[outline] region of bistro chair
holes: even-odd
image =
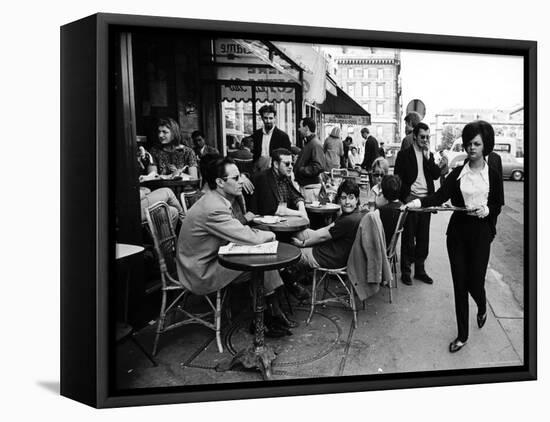
[[[163,202],[158,202],[146,209],[147,222],[154,242],[154,248],[159,264],[162,286],[162,298],[156,333],[151,355],[156,356],[160,334],[187,324],[201,324],[215,331],[218,351],[222,354],[223,350],[221,339],[221,311],[223,302],[225,298],[225,292],[218,290],[215,294],[215,304],[208,295],[203,296],[209,307],[208,311],[200,313],[192,313],[184,308],[188,298],[192,293],[177,279],[176,258],[176,245],[177,239],[169,217],[168,205]],[[184,318],[167,325],[166,319],[169,313],[180,312]]]
[[[392,275],[393,280],[395,283],[395,288],[397,288],[397,281],[398,255],[396,252],[397,247],[397,243],[402,232],[403,232],[404,226],[408,212],[406,208],[404,211],[401,211],[397,222],[395,230],[388,245],[387,250],[387,257],[390,264]],[[389,290],[389,300],[392,304],[392,280],[390,280],[388,284]]]
[[[354,291],[347,276],[347,267],[337,268],[338,269],[318,268],[314,269],[313,276],[313,280],[311,294],[311,305],[309,315],[306,321],[306,325],[310,324],[314,311],[316,305],[324,305],[328,303],[339,303],[351,309],[353,313],[354,328],[357,328],[357,311],[355,302]],[[336,292],[335,289],[330,287],[330,283],[331,277],[336,279],[338,283],[336,287],[341,287],[345,290],[342,292]]]
[[[203,192],[199,190],[194,190],[190,191],[183,191],[180,195],[180,201],[184,210],[184,212],[186,215],[189,209],[203,194]]]

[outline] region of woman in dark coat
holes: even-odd
[[[487,320],[487,307],[485,289],[485,279],[490,253],[490,245],[496,234],[496,226],[497,218],[504,204],[503,181],[498,171],[488,165],[486,158],[494,146],[494,131],[491,125],[484,121],[474,121],[465,126],[462,133],[463,146],[468,155],[464,165],[454,169],[446,179],[442,187],[431,196],[409,202],[406,206],[412,208],[440,205],[450,199],[453,206],[466,207],[468,211],[454,211],[450,219],[447,231],[447,246],[453,280],[458,337],[449,344],[449,351],[453,353],[458,351],[467,343],[469,331],[469,312],[468,293],[472,296],[477,306],[477,325],[481,329]]]

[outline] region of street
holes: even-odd
[[[493,243],[491,253],[490,264],[491,268],[495,271],[497,276],[502,276],[502,280],[511,288],[513,295],[519,306],[523,309],[524,279],[524,212],[523,208],[524,202],[524,182],[504,181],[505,204],[498,219],[497,228],[497,235]]]
[[[514,299],[522,310],[523,309],[524,287],[524,214],[523,208],[524,202],[524,182],[504,181],[505,206],[502,209],[497,222],[497,234],[491,248],[491,253],[488,272],[488,276],[495,278],[509,287]],[[438,189],[440,183],[436,182],[436,189]],[[432,239],[435,233],[432,228]]]

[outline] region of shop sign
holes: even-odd
[[[359,125],[369,125],[371,124],[370,120],[370,116],[341,115],[329,114],[324,114],[324,122],[327,124],[336,124]]]
[[[260,64],[264,64],[263,60],[259,58],[249,49],[232,39],[215,39],[215,45],[216,63],[237,63]]]

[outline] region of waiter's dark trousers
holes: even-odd
[[[473,297],[478,309],[478,316],[486,313],[485,277],[490,253],[490,246],[492,239],[489,225],[483,220],[472,216],[468,224],[460,225],[447,236],[447,246],[454,288],[455,307],[459,341],[465,342],[468,338],[469,332],[469,302],[468,293]]]
[[[415,274],[425,274],[424,264],[429,252],[429,241],[431,213],[421,212],[409,212],[407,216],[402,235],[401,244],[401,270],[402,274],[411,274],[411,264],[414,263],[415,267]]]

